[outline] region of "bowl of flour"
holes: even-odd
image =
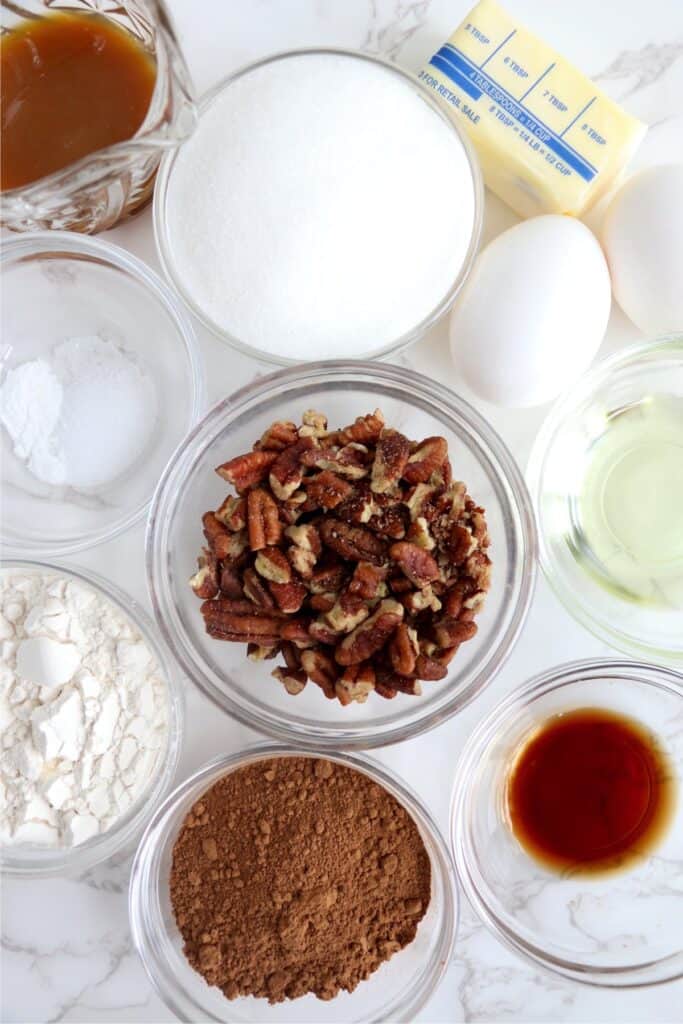
[[[463,133],[412,75],[367,54],[338,50],[306,50],[279,54],[230,75],[202,99],[197,129],[183,145],[163,159],[155,190],[154,214],[157,243],[164,271],[194,313],[221,339],[255,358],[282,365],[337,357],[358,358],[386,356],[416,340],[450,308],[471,267],[479,241],[484,195],[476,157]]]
[[[0,381],[0,463],[2,467],[0,514],[3,540],[17,552],[35,556],[63,555],[107,540],[129,527],[144,514],[157,480],[170,455],[196,418],[203,392],[198,346],[189,318],[174,291],[137,258],[110,243],[66,233],[50,232],[22,235],[5,241],[2,251],[3,300],[1,310]]]
[[[183,695],[150,619],[131,597],[93,573],[36,561],[8,561],[0,563],[0,861],[3,871],[17,875],[40,876],[84,870],[132,844],[145,821],[165,795],[176,769],[181,744],[183,721]]]

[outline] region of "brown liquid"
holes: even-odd
[[[69,165],[89,154],[135,135],[148,111],[156,79],[156,63],[132,35],[102,16],[80,13],[52,13],[46,17],[27,20],[0,40],[0,66],[2,101],[2,119],[0,187],[3,191],[22,186]]]
[[[512,830],[521,844],[533,857],[551,869],[589,874],[624,868],[648,853],[662,838],[674,811],[676,784],[672,768],[655,739],[634,720],[602,709],[587,708],[552,717],[518,754],[507,781],[507,808]]]

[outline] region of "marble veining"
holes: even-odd
[[[617,55],[603,70],[592,76],[594,81],[603,83],[610,82],[620,83],[614,97],[621,101],[626,99],[633,94],[658,82],[683,55],[683,34],[679,40],[658,44],[649,43],[637,50],[627,50]]]

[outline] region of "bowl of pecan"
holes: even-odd
[[[448,389],[407,369],[374,363],[337,361],[292,368],[260,379],[216,405],[179,448],[161,480],[150,515],[147,540],[148,579],[157,621],[182,667],[219,706],[245,724],[281,738],[304,740],[327,747],[371,747],[405,739],[444,721],[471,701],[499,670],[520,632],[534,588],[536,537],[528,496],[521,475],[503,442],[472,408]]]

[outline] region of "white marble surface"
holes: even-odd
[[[103,865],[83,879],[3,883],[2,1021],[144,1022],[174,1020],[152,989],[131,944],[126,905],[128,863]],[[342,45],[381,54],[416,70],[456,26],[471,4],[464,0],[168,0],[199,92],[238,66],[273,51],[305,45]],[[679,111],[683,89],[683,2],[677,0],[576,0],[571,4],[536,0],[506,0],[510,9],[652,127],[634,165],[683,159],[683,119]],[[660,1022],[682,1020],[683,982],[631,992],[589,989],[540,972],[502,947],[464,907],[452,963],[440,987],[420,1016],[421,1021],[493,1021]],[[379,757],[409,778],[446,830],[450,788],[458,747],[475,721],[505,693],[538,671],[572,657],[608,654],[608,650],[572,621],[541,582],[523,635],[505,668],[482,697],[456,719],[414,741],[378,753]],[[230,751],[258,737],[230,721],[195,691],[188,693],[188,728],[179,776],[183,777],[217,752]],[[108,575],[146,602],[143,569],[143,525],[121,538],[73,560]],[[265,369],[238,356],[199,329],[211,402]],[[500,430],[522,466],[544,411],[503,412],[474,401]],[[400,358],[402,362],[464,390],[452,372],[442,326]],[[157,266],[149,210],[132,223],[110,232],[111,237]],[[637,330],[615,309],[603,352],[637,339]],[[491,237],[517,219],[494,198],[488,196],[485,237]]]

